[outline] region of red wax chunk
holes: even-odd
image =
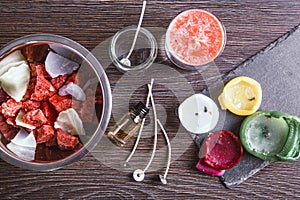
[[[26,113],[24,115],[22,118],[23,122],[33,125],[37,127],[39,127],[47,123],[47,120],[41,109],[36,109],[38,110],[33,110]]]
[[[38,161],[43,161],[41,162],[48,161],[54,161],[59,160],[67,156],[73,153],[73,151],[65,151],[68,153],[66,153],[67,155],[65,156],[64,151],[61,151],[59,148],[55,147],[49,147],[43,143],[39,144],[37,144],[35,155],[35,160]]]
[[[99,124],[98,123],[101,117],[102,106],[103,102],[102,96],[102,92],[100,87],[97,87],[96,91],[92,90],[94,89],[87,88],[85,91],[86,97],[86,101],[83,102],[75,100],[72,101],[72,106],[78,113],[83,122],[84,122],[95,124]],[[96,108],[98,112],[96,117]]]
[[[42,127],[37,130],[38,135],[37,136],[37,142],[38,144],[41,143],[47,142],[54,138],[55,137],[55,133],[53,127],[49,125],[43,125]]]
[[[51,77],[46,70],[45,65],[43,64],[30,64],[31,70],[31,76],[35,77],[37,76],[41,76],[45,78],[51,78]]]
[[[77,73],[72,73],[67,79],[64,85],[67,85],[71,82],[76,83],[74,84],[78,84],[78,77]]]
[[[20,109],[22,108],[22,102],[17,102],[13,99],[9,99],[8,101],[4,102],[1,106],[1,111],[4,116],[5,117],[7,118],[11,117],[15,117]]]
[[[1,113],[0,116],[0,131],[3,135],[5,139],[9,142],[15,137],[19,130],[19,129],[16,128],[8,124],[7,123],[5,118]]]
[[[46,99],[50,97],[56,93],[56,89],[53,87],[51,83],[42,76],[38,76],[37,79],[35,87],[34,92],[31,96],[31,100],[41,101],[42,100]]]
[[[7,94],[1,87],[0,89],[0,104],[6,101],[10,98],[8,94],[7,96]]]
[[[47,148],[48,147],[57,146],[58,145],[57,140],[57,135],[54,131],[54,136],[49,139],[46,143]]]
[[[23,95],[23,99],[29,99],[33,93],[35,88],[37,78],[36,80],[36,77],[32,77],[29,82],[29,84],[26,92],[24,96]]]
[[[70,134],[65,132],[60,129],[56,129],[57,137],[57,141],[58,145],[61,150],[70,150],[74,149],[79,142],[78,138]]]
[[[53,95],[49,100],[49,101],[54,107],[58,112],[60,112],[72,107],[72,97],[69,95],[65,96],[61,96],[57,94]]]
[[[32,63],[33,62],[43,62],[45,59],[48,53],[49,46],[46,44],[40,45],[41,44],[37,45],[30,45],[25,47],[22,51],[23,54],[28,62]]]
[[[209,134],[207,138],[205,140],[202,146],[202,158],[204,163],[214,168],[215,169],[220,170],[232,168],[234,166],[239,162],[242,156],[243,149],[238,137],[231,132],[226,130],[222,130],[224,131],[221,131]]]
[[[10,125],[15,127],[15,118],[14,117],[10,117],[6,119],[6,123]]]
[[[46,145],[45,147],[45,144],[37,144],[37,146],[35,156],[35,160],[38,161],[54,161],[62,159],[67,157],[71,155],[77,151],[83,146],[79,143],[73,150],[62,151],[57,147],[49,147]]]
[[[81,103],[81,106],[79,110],[79,115],[83,122],[87,122],[92,123],[94,119],[95,109],[95,92],[93,92],[93,90],[88,88],[86,91],[86,99],[84,103]]]
[[[37,101],[28,100],[24,102],[23,103],[23,108],[25,112],[28,112],[29,111],[38,109],[40,107],[41,103]]]
[[[57,148],[50,148],[46,146],[45,149],[45,155],[47,160],[50,161],[59,160],[63,158],[64,158],[64,157],[62,153],[63,151],[62,152],[59,148],[55,147]]]
[[[54,125],[54,121],[55,122],[58,115],[58,114],[53,105],[48,101],[43,101],[41,104],[41,109],[48,121],[48,124],[53,125]]]
[[[16,120],[15,122],[16,117],[10,117],[6,119],[6,123],[16,128],[21,128],[21,126],[16,125]]]
[[[37,144],[35,154],[35,160],[38,161],[47,161],[47,159],[45,153],[45,145],[43,144]]]
[[[66,74],[64,75],[60,75],[56,77],[51,79],[51,82],[54,87],[54,88],[58,90],[61,86],[63,86],[67,79],[68,75]]]

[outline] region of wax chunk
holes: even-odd
[[[24,63],[26,63],[23,56],[20,51],[16,51],[10,54],[0,61],[0,76],[4,74],[6,72],[12,67],[18,66]]]
[[[36,141],[34,136],[33,133],[28,134],[24,129],[20,129],[20,130],[17,134],[11,141],[7,146],[7,148],[21,158],[29,161],[34,160],[35,151],[36,147]]]
[[[30,71],[29,66],[25,63],[20,64],[22,65],[12,67],[5,73],[2,75],[0,77],[1,86],[6,93],[18,102],[20,102],[25,94],[27,90],[29,84],[30,76]]]
[[[60,96],[71,95],[77,100],[81,101],[85,101],[86,100],[86,96],[83,90],[77,85],[72,82],[70,82],[70,83],[64,86],[59,89],[59,93],[58,93]]]
[[[58,54],[54,53],[50,51],[47,56],[45,62],[46,71],[49,73],[52,78],[54,78],[60,75],[71,74],[73,71],[78,69],[79,68],[79,64],[64,57]]]
[[[65,132],[71,133],[73,135],[85,135],[85,131],[84,131],[82,122],[79,116],[76,111],[72,108],[70,108],[66,110],[59,113],[59,115],[54,125],[54,128],[58,129],[59,128]]]
[[[25,123],[22,119],[23,115],[24,117],[25,112],[22,110],[20,110],[15,120],[16,125],[26,128],[30,129],[34,129],[37,127],[31,124]]]

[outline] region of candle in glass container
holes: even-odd
[[[176,16],[170,24],[167,31],[166,36],[166,43],[165,43],[167,55],[172,62],[178,66],[185,69],[194,69],[195,67],[202,66],[214,60],[217,56],[221,54],[225,46],[226,40],[226,35],[225,28],[217,17],[210,13],[204,10],[198,9],[192,9],[183,12]]]

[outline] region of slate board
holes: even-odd
[[[203,93],[208,95],[218,103],[217,99],[221,92],[225,83],[237,76],[248,76],[253,78],[261,84],[263,95],[262,102],[260,110],[277,111],[285,112],[296,116],[300,116],[300,103],[299,105],[300,94],[300,24],[289,32],[278,39],[263,50],[247,60],[234,70],[227,74],[220,80],[201,93]],[[228,188],[231,188],[241,183],[269,164],[270,162],[259,159],[249,154],[244,149],[244,154],[240,163],[235,167],[226,171],[224,175],[220,179],[223,184]],[[230,130],[238,135],[240,126],[244,118],[225,111],[220,111],[219,125],[213,131],[224,129]],[[199,147],[200,147],[206,135],[191,135]]]

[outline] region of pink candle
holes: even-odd
[[[167,31],[166,36],[166,52],[169,58],[173,63],[182,68],[187,69],[194,69],[194,67],[201,66],[206,64],[214,60],[221,53],[224,48],[226,41],[226,35],[225,30],[222,24],[217,17],[210,13],[206,11],[199,9],[192,9],[183,12],[176,16],[170,24]]]

